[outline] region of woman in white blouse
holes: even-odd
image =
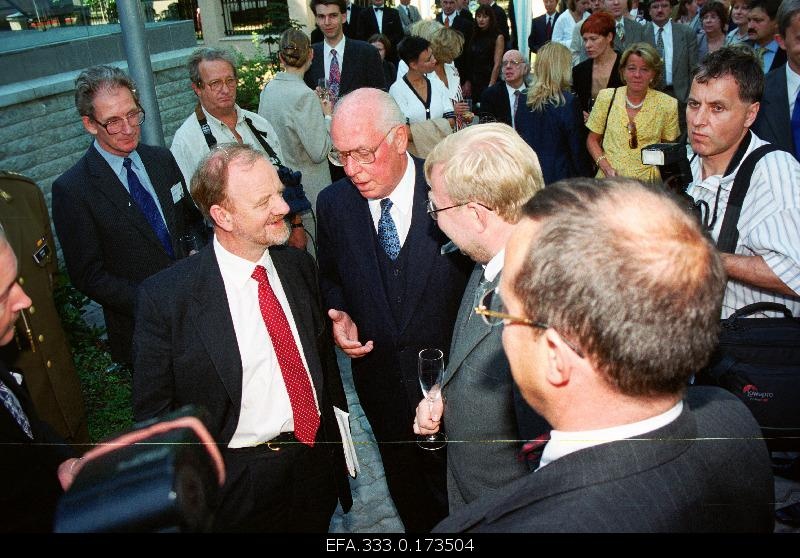
[[[568,10],[560,15],[557,19],[553,27],[551,41],[560,43],[570,49],[575,25],[589,15],[587,11],[589,4],[589,0],[568,0],[567,3]]]

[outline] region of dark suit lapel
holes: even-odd
[[[776,138],[787,138],[787,144],[793,147],[794,143],[791,126],[791,120],[787,117],[789,104],[786,75],[785,71],[780,71],[774,74],[775,78],[774,80],[767,79],[767,85],[761,103],[761,109],[764,113],[764,117],[773,131]]]
[[[500,89],[499,92],[501,99],[501,103],[504,108],[507,118],[506,123],[511,124],[512,120],[512,109],[505,84],[503,84]]]
[[[142,235],[143,239],[150,242],[163,251],[164,249],[154,231],[133,199],[107,162],[92,144],[86,154],[86,160],[87,172],[94,177],[92,184],[93,190],[108,199],[118,210],[119,218],[128,220]]]
[[[446,257],[440,254],[441,247],[436,239],[436,235],[429,234],[430,229],[438,227],[427,213],[427,204],[428,186],[424,176],[422,160],[412,158],[415,165],[415,181],[411,225],[403,248],[411,251],[407,256],[408,270],[406,274],[407,280],[405,287],[406,299],[402,322],[399,329],[403,331],[408,325],[415,313],[424,310],[415,308],[426,290],[427,280],[436,258]]]
[[[199,265],[192,270],[195,275],[193,292],[194,304],[188,309],[187,316],[192,322],[199,334],[200,339],[222,382],[236,410],[237,416],[241,405],[242,387],[242,366],[239,348],[234,329],[224,284],[213,248],[213,243],[209,243],[200,253],[191,257],[200,258]]]
[[[483,321],[480,316],[474,314],[474,304],[481,293],[478,293],[480,282],[484,269],[482,265],[478,264],[473,271],[466,288],[462,299],[457,318],[449,356],[449,361],[444,375],[443,386],[447,384],[455,375],[461,364],[477,345],[491,333],[492,328]],[[492,283],[487,284],[485,288],[495,287],[499,281],[499,274]]]
[[[309,303],[310,292],[309,288],[304,288],[306,283],[299,271],[285,256],[281,249],[270,249],[270,254],[287,298],[295,324],[297,328],[303,351],[317,395],[317,399],[321,404],[324,394],[320,391],[324,385],[324,380],[316,342],[317,333],[312,312],[314,305]]]

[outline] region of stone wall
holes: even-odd
[[[52,182],[78,160],[92,142],[92,138],[84,129],[74,105],[74,81],[80,71],[74,71],[0,87],[0,168],[20,173],[34,179],[45,194],[49,207]],[[193,49],[189,48],[153,55],[151,59],[166,145],[170,144],[175,131],[192,111],[196,98],[190,87],[185,61]],[[123,61],[114,64],[127,71],[127,66]]]

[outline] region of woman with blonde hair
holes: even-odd
[[[320,98],[304,84],[303,77],[311,64],[313,55],[309,39],[301,30],[288,29],[280,37],[278,55],[282,70],[269,81],[260,95],[258,113],[272,123],[278,136],[283,155],[283,164],[302,173],[302,182],[306,194],[314,209],[318,193],[331,182],[327,156],[332,146],[329,131],[332,108],[329,100]],[[302,217],[304,229],[310,234],[313,243],[316,237],[316,223],[312,212],[306,212]]]
[[[538,155],[546,185],[565,178],[588,175],[590,170],[582,132],[583,122],[578,98],[570,91],[571,73],[571,54],[568,48],[559,43],[551,42],[541,47],[537,53],[534,69],[534,80],[529,88],[525,105],[520,104],[515,115],[515,127],[522,138],[531,146]]]
[[[430,44],[434,36],[439,30],[444,28],[443,24],[435,20],[421,20],[411,25],[408,36],[420,37],[427,40]],[[396,80],[400,79],[408,72],[408,65],[401,59],[400,59],[397,66],[397,73]],[[386,85],[390,86],[393,84],[388,84]]]
[[[452,28],[441,27],[434,34],[429,44],[436,61],[436,65],[433,73],[450,93],[451,98],[461,100],[460,76],[453,62],[460,55],[464,45],[464,39],[463,34]]]
[[[620,73],[625,86],[602,90],[598,96],[586,125],[589,130],[587,149],[598,168],[597,177],[627,176],[647,182],[660,181],[659,167],[641,164],[641,149],[651,144],[674,141],[679,134],[677,99],[654,89],[663,71],[663,61],[654,47],[647,43],[634,43],[623,53],[620,63]]]

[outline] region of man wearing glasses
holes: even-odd
[[[95,140],[80,160],[53,183],[52,192],[53,219],[71,281],[78,290],[103,306],[112,359],[120,363],[130,363],[134,305],[137,287],[143,280],[187,255],[181,245],[180,237],[202,223],[202,217],[190,201],[180,170],[172,154],[164,148],[140,144],[140,126],[146,116],[137,99],[134,82],[120,69],[108,66],[95,66],[83,71],[77,78],[75,100],[84,128]]]
[[[579,178],[557,182],[540,191],[523,209],[523,217],[506,246],[504,271],[491,307],[476,310],[491,320],[503,320],[503,343],[515,381],[526,401],[553,425],[538,468],[456,513],[437,526],[436,531],[557,532],[771,532],[773,527],[773,481],[768,452],[754,418],[738,399],[717,387],[686,387],[693,372],[709,358],[717,342],[717,326],[725,280],[721,258],[694,218],[663,193],[629,179],[596,180]]]
[[[337,104],[331,126],[333,164],[342,165],[347,176],[324,189],[317,198],[319,247],[318,256],[323,304],[333,322],[334,341],[351,359],[355,389],[379,445],[388,487],[400,517],[408,532],[428,532],[447,512],[443,450],[425,451],[416,444],[412,424],[421,393],[417,368],[419,351],[426,348],[440,349],[447,355],[457,311],[470,267],[468,260],[457,253],[441,254],[447,239],[426,213],[427,186],[421,161],[407,154],[408,132],[402,112],[387,92],[364,87],[349,94]]]
[[[529,72],[529,67],[519,50],[510,50],[504,54],[502,61],[503,81],[499,81],[483,91],[480,101],[480,111],[494,116],[498,121],[514,127],[516,109],[520,104],[524,106],[526,101],[525,96],[525,78]]]
[[[425,165],[426,177],[430,183],[429,214],[456,245],[476,263],[464,294],[454,328],[449,361],[443,379],[444,409],[441,398],[431,406],[426,399],[418,404],[414,429],[418,434],[427,435],[438,431],[443,422],[448,439],[459,442],[450,444],[447,451],[447,488],[450,513],[530,472],[528,460],[519,454],[523,440],[531,440],[549,431],[548,425],[523,400],[514,388],[508,361],[502,350],[500,321],[487,322],[473,313],[485,294],[487,307],[493,307],[488,299],[499,282],[503,267],[504,247],[521,215],[521,206],[545,185],[536,154],[509,126],[492,123],[467,128],[441,141],[429,155]]]

